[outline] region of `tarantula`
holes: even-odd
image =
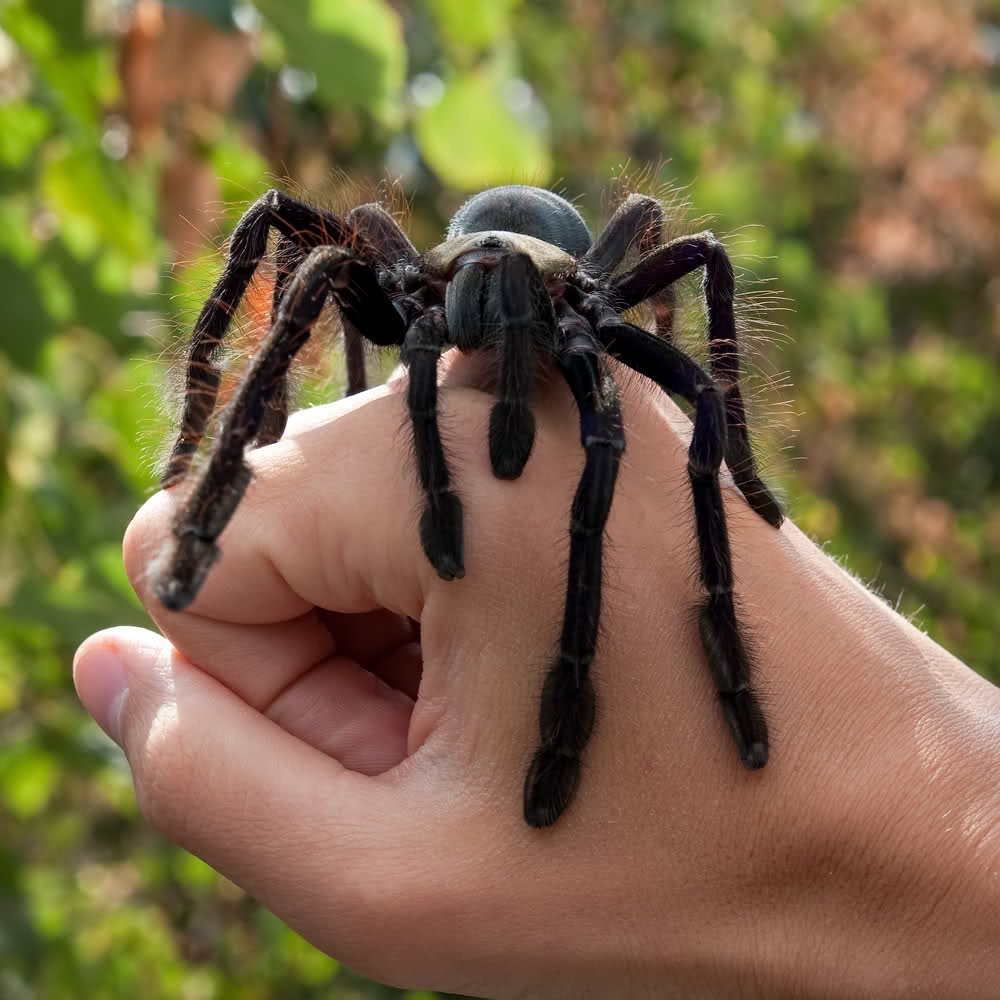
[[[585,466],[571,509],[568,583],[561,639],[540,694],[540,740],[524,784],[524,819],[535,828],[554,823],[572,800],[595,717],[595,693],[590,676],[601,608],[602,543],[625,439],[615,383],[605,359],[610,356],[692,405],[695,419],[688,461],[703,598],[696,612],[700,635],[726,720],[744,766],[755,770],[768,761],[768,726],[751,686],[751,663],[734,604],[731,555],[718,472],[723,458],[752,510],[776,527],[783,521],[780,505],[758,477],[747,433],[733,308],[734,274],[727,252],[709,231],[662,243],[664,211],[654,198],[630,194],[595,241],[575,207],[553,192],[523,185],[489,189],[467,200],[451,221],[444,242],[420,254],[394,219],[377,204],[362,205],[341,218],[272,189],[252,205],[234,230],[227,263],[195,326],[189,350],[182,425],[162,479],[165,489],[184,479],[215,406],[221,376],[217,358],[227,327],[263,256],[272,227],[279,233],[271,325],[227,410],[210,458],[176,516],[171,543],[155,579],[155,593],[168,609],[182,610],[193,600],[220,551],[216,541],[251,481],[243,451],[279,440],[288,414],[287,372],[329,296],[338,308],[347,341],[349,392],[364,387],[359,338],[380,346],[398,345],[408,370],[407,401],[424,504],[419,526],[423,552],[443,580],[463,578],[463,510],[452,484],[438,425],[437,363],[443,348],[492,351],[498,368],[498,389],[489,420],[488,448],[494,475],[505,480],[519,477],[532,451],[536,425],[528,402],[539,365],[552,366],[565,379],[578,407]],[[672,342],[668,296],[673,282],[703,267],[711,375]],[[657,314],[657,335],[625,320],[621,313],[649,299]],[[621,269],[631,249],[640,255],[633,267]]]

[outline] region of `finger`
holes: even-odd
[[[459,985],[494,944],[496,908],[511,869],[511,859],[496,848],[503,822],[483,809],[481,800],[435,753],[430,769],[398,768],[378,778],[344,768],[351,744],[362,747],[373,743],[373,732],[393,727],[382,712],[406,709],[408,700],[397,691],[371,686],[372,675],[332,661],[312,674],[272,706],[271,718],[257,712],[174,650],[165,638],[143,629],[119,628],[94,635],[81,646],[74,663],[74,677],[82,701],[126,752],[142,813],[155,829],[226,875],[314,944],[365,974],[386,982],[422,983],[441,989]],[[345,712],[332,714],[325,694],[332,684],[346,700]],[[379,741],[398,759],[404,751],[398,728],[393,741]],[[459,891],[480,879],[482,891]],[[282,727],[309,733],[305,742]],[[481,844],[494,845],[484,858]]]
[[[420,677],[421,656],[401,658],[391,655],[415,642],[416,630],[408,618],[383,611],[357,615],[344,615],[312,609],[292,621],[260,625],[244,625],[215,621],[195,615],[171,615],[154,604],[150,610],[161,629],[184,656],[193,662],[211,665],[209,672],[257,710],[265,710],[281,692],[292,686],[296,680],[334,655],[354,662],[415,699]]]
[[[142,813],[158,831],[201,857],[267,903],[294,894],[300,906],[335,915],[357,889],[355,878],[374,876],[395,855],[397,831],[408,819],[392,786],[345,768],[334,756],[349,758],[351,749],[381,742],[386,749],[395,741],[396,757],[405,752],[405,726],[394,727],[389,717],[394,708],[405,717],[408,699],[392,689],[371,687],[371,676],[333,662],[317,671],[316,687],[335,686],[348,703],[342,713],[329,698],[316,696],[310,674],[297,692],[288,692],[273,706],[277,715],[310,738],[304,741],[253,709],[175,651],[165,639],[142,629],[118,628],[94,635],[80,647],[74,665],[74,677],[82,700],[126,752]]]
[[[410,475],[409,437],[402,433],[406,418],[404,401],[383,388],[327,407],[319,407],[290,422],[289,432],[280,442],[247,454],[254,479],[218,542],[221,554],[189,612],[211,620],[255,624],[289,621],[316,606],[344,612],[362,612],[389,606],[401,612],[419,609],[424,577],[434,576],[417,557],[419,546],[415,524],[418,497],[415,478]],[[126,566],[133,584],[150,607],[158,605],[150,586],[157,573],[165,572],[174,541],[170,528],[183,507],[184,489],[157,493],[138,513],[127,531],[124,545]]]
[[[294,427],[289,439],[252,455],[258,476],[220,542],[223,553],[193,607],[181,615],[166,611],[153,596],[151,570],[170,541],[170,526],[179,500],[162,492],[146,504],[129,527],[124,546],[126,568],[137,592],[164,633],[187,658],[202,664],[249,704],[262,708],[298,677],[335,652],[370,667],[382,661],[393,669],[391,682],[413,696],[419,683],[418,658],[385,656],[415,637],[410,620],[420,615],[422,575],[433,574],[419,549],[418,533],[407,516],[414,508],[415,489],[398,469],[407,467],[407,455],[398,455],[400,402],[388,397],[373,429],[366,408],[353,399],[347,407],[330,407],[322,424],[310,413]],[[377,611],[354,620],[346,612],[367,612],[393,605],[398,613]],[[344,414],[362,416],[361,423],[339,426]],[[313,606],[332,609],[340,614],[317,616]],[[289,514],[289,497],[296,498],[294,517]]]
[[[155,603],[146,604],[153,619],[179,652],[192,662],[206,665],[204,669],[255,709],[262,711],[283,691],[317,665],[338,652],[336,639],[313,608],[292,620],[259,625],[221,622],[191,614],[173,615]]]
[[[367,774],[381,773],[404,759],[413,699],[348,658],[331,655],[297,677],[270,702],[262,713],[295,737],[333,757],[351,769]],[[151,633],[138,629],[117,629],[99,633],[82,644],[74,663],[74,677],[86,707],[112,738],[118,738],[114,701],[128,680],[110,663],[110,659],[124,660],[129,654],[136,663],[146,663]]]
[[[379,611],[353,615],[317,610],[317,614],[335,638],[339,655],[352,659],[386,683],[414,699],[417,697],[422,669],[419,624],[408,618],[385,611]]]
[[[319,611],[319,618],[335,638],[338,652],[365,665],[370,664],[396,648],[419,638],[418,625],[407,617],[384,611],[378,611],[359,614],[345,614],[329,611]]]
[[[401,762],[407,756],[407,737],[414,700],[350,659],[337,656],[318,664],[280,693],[267,709],[266,715],[286,731],[340,761],[345,767],[363,774],[373,775],[383,773]]]

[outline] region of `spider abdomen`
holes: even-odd
[[[528,235],[563,250],[575,258],[583,257],[591,247],[591,235],[581,215],[566,199],[548,190],[522,185],[510,185],[492,188],[475,195],[465,202],[452,219],[447,232],[449,242],[464,235],[495,231]]]

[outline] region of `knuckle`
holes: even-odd
[[[153,599],[151,588],[151,569],[163,548],[163,543],[169,522],[170,497],[166,492],[160,492],[143,505],[127,527],[123,540],[123,562],[130,583],[143,604],[148,605]]]

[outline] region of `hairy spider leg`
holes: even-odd
[[[174,549],[153,584],[157,596],[167,609],[182,610],[194,600],[211,566],[221,553],[215,541],[230,520],[251,480],[250,470],[244,459],[245,448],[255,439],[266,413],[266,401],[273,396],[275,381],[284,378],[293,357],[308,339],[328,294],[332,294],[343,314],[357,325],[362,334],[380,346],[402,343],[405,327],[403,320],[379,285],[372,269],[343,247],[323,246],[309,252],[281,299],[277,317],[242,378],[209,461],[194,488],[181,507],[173,525]]]
[[[338,217],[307,205],[273,188],[256,201],[242,217],[232,235],[229,254],[222,273],[195,324],[189,348],[183,413],[180,430],[161,480],[161,487],[168,488],[184,477],[197,450],[216,403],[221,374],[216,359],[231,320],[266,250],[268,234],[272,226],[305,251],[319,245],[342,244],[347,232]]]
[[[751,688],[751,659],[743,638],[734,603],[732,561],[724,507],[718,473],[726,447],[727,419],[722,395],[709,375],[688,354],[617,317],[598,322],[597,335],[608,353],[661,386],[666,391],[687,398],[695,407],[694,429],[689,450],[688,471],[695,513],[700,579],[708,595],[698,608],[699,632],[726,719],[744,765],[751,770],[764,766],[768,755],[768,733],[764,714]]]
[[[679,238],[647,255],[632,269],[617,279],[610,287],[615,304],[627,308],[636,305],[699,267],[705,267],[703,288],[708,310],[709,346],[712,372],[723,391],[728,432],[725,458],[730,471],[752,509],[776,528],[783,522],[783,514],[779,503],[759,477],[749,439],[744,405],[740,390],[740,354],[733,309],[734,277],[732,266],[724,247],[709,231],[694,236]]]
[[[364,234],[378,255],[379,261],[387,270],[401,262],[414,266],[420,256],[406,234],[392,216],[377,203],[368,203],[352,209],[345,217],[345,224],[349,230]],[[365,365],[364,341],[357,329],[344,318],[343,328],[346,376],[346,395],[351,395],[364,391],[368,387]]]
[[[630,249],[641,244],[640,253],[658,245],[665,215],[658,201],[647,196],[633,193],[624,200],[595,241],[592,247],[579,261],[579,267],[596,278],[607,278],[621,265]]]
[[[265,411],[253,447],[262,447],[280,440],[287,423],[289,402],[288,373],[274,379],[269,397],[264,401]],[[272,300],[269,328],[276,322],[281,300],[289,282],[306,257],[295,240],[283,236],[279,241],[274,252],[276,271]],[[351,388],[352,357],[360,356],[361,372],[361,389],[365,389],[363,353],[360,342],[360,335],[341,317],[344,333],[345,355],[347,360],[348,382],[347,395],[360,390]]]
[[[635,247],[642,257],[661,245],[665,217],[662,206],[656,199],[633,192],[625,199],[579,264],[584,271],[598,278],[608,278],[615,269],[620,266],[631,248]],[[672,341],[676,296],[673,286],[668,284],[648,297],[654,312],[657,336]]]
[[[449,471],[437,421],[437,370],[441,352],[448,338],[448,328],[444,308],[435,305],[416,318],[406,332],[401,351],[401,360],[408,365],[407,405],[412,423],[418,475],[427,502],[420,520],[421,543],[426,556],[442,579],[449,580],[464,577],[463,536],[463,515],[460,501],[451,488]]]
[[[481,348],[485,342],[483,304],[488,295],[489,270],[483,263],[473,262],[458,268],[447,285],[445,293],[446,318],[449,330],[449,340],[462,351]]]
[[[253,446],[262,447],[280,440],[287,423],[289,401],[288,374],[274,377],[270,394],[263,401],[263,413]],[[289,282],[304,260],[304,256],[295,240],[283,235],[277,244],[274,254],[276,271],[268,329],[272,329],[277,321],[281,301]]]
[[[343,218],[344,233],[361,233],[367,237],[381,264],[387,268],[399,262],[414,264],[419,256],[409,239],[390,214],[375,202],[354,208]],[[308,231],[294,237],[282,236],[275,249],[276,272],[269,326],[274,324],[282,296],[289,281],[306,256],[305,252],[329,240],[312,243]],[[350,321],[341,316],[343,332],[346,375],[345,395],[349,396],[365,390],[367,386],[363,337]],[[263,446],[279,440],[287,423],[289,399],[287,376],[275,381],[273,397],[267,401],[267,410],[254,445]]]
[[[401,262],[411,265],[417,264],[420,255],[405,232],[389,212],[377,203],[371,202],[352,208],[345,217],[345,222],[350,229],[360,231],[367,237],[381,264],[388,269]]]
[[[601,606],[603,534],[613,499],[619,464],[626,444],[614,380],[604,368],[599,347],[584,320],[564,303],[560,304],[559,327],[566,338],[555,354],[555,364],[569,385],[579,410],[581,442],[586,454],[584,469],[572,505],[570,524],[570,553],[566,601],[560,650],[545,679],[540,705],[540,743],[526,775],[524,790],[524,819],[533,827],[545,827],[555,822],[571,801],[579,781],[581,757],[591,735],[595,719],[595,693],[589,672],[596,650]]]
[[[346,379],[345,396],[349,396],[365,391],[368,387],[363,339],[358,331],[347,320],[342,320]]]
[[[253,447],[262,447],[280,440],[287,423],[289,403],[288,373],[273,380],[270,394],[264,401],[265,411]],[[290,280],[305,258],[296,241],[282,236],[274,250],[276,268],[275,284],[273,289],[269,328],[275,323],[283,294]],[[363,342],[360,333],[341,315],[347,376],[346,396],[367,389],[364,362]]]

